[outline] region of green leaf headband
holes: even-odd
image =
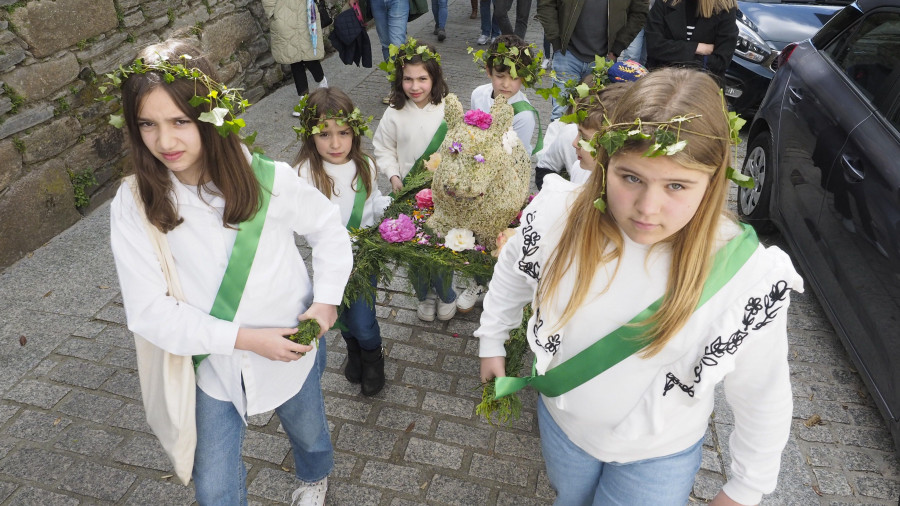
[[[698,114],[690,114],[673,117],[669,120],[661,122],[644,122],[638,118],[634,122],[612,124],[605,118],[607,124],[588,141],[579,141],[580,147],[593,154],[601,147],[605,150],[610,158],[629,141],[640,141],[651,140],[651,144],[642,156],[653,158],[661,156],[672,156],[682,151],[687,146],[687,141],[680,138],[682,132],[713,138],[718,138],[683,128],[683,124],[702,116]],[[739,131],[746,122],[735,112],[725,111],[730,130],[729,141],[735,146],[740,142]],[[725,176],[741,187],[752,188],[755,183],[752,177],[743,174],[728,165]],[[606,191],[606,167],[599,166],[602,173],[602,187],[599,197],[594,201],[594,205],[602,214],[606,209],[605,195]]]
[[[595,56],[595,64],[591,71],[593,82],[592,86],[574,79],[568,79],[561,85],[554,70],[549,73],[552,85],[546,88],[536,88],[535,93],[545,99],[553,98],[559,100],[564,93],[568,105],[572,107],[572,113],[561,117],[560,121],[567,123],[581,123],[585,118],[591,105],[597,101],[596,95],[603,89],[612,82],[608,73],[610,68],[615,64],[615,60],[607,61],[605,57]]]
[[[471,47],[467,47],[467,52],[473,55],[473,61],[482,71],[490,60],[496,64],[502,64],[509,67],[509,73],[512,78],[520,78],[525,87],[533,87],[539,82],[541,77],[546,74],[546,70],[541,68],[543,53],[533,45],[528,45],[524,47],[512,46],[507,47],[504,43],[499,42],[496,51],[482,50],[475,50]],[[531,57],[531,62],[525,65],[525,57]]]
[[[251,104],[240,96],[241,88],[230,88],[215,81],[199,69],[186,67],[184,63],[191,59],[190,55],[184,54],[179,57],[180,62],[172,63],[160,56],[159,60],[152,63],[145,63],[140,57],[127,67],[121,66],[111,73],[105,74],[106,79],[98,88],[103,95],[96,100],[108,102],[117,98],[106,92],[114,87],[119,88],[131,75],[158,72],[166,83],[172,83],[176,79],[189,79],[194,81],[196,94],[198,83],[202,84],[208,91],[205,95],[195,94],[189,101],[191,106],[198,107],[207,104],[208,109],[200,114],[198,120],[212,124],[221,136],[226,137],[232,133],[240,135],[241,129],[246,126],[245,121],[237,116],[248,108]],[[109,124],[120,129],[124,124],[121,108],[118,114],[110,115]],[[255,133],[243,138],[247,144],[252,144],[256,137]]]
[[[300,126],[292,127],[299,139],[305,139],[320,132],[326,127],[326,120],[333,120],[340,126],[349,126],[356,136],[364,135],[371,136],[371,131],[368,125],[372,120],[373,116],[364,117],[359,108],[354,108],[352,112],[348,114],[341,110],[336,112],[329,111],[321,115],[317,114],[316,106],[308,104],[309,95],[304,95],[300,100],[298,105],[294,107],[294,111],[300,113]]]
[[[398,66],[403,66],[403,62],[412,60],[415,56],[420,56],[423,62],[435,59],[440,66],[441,59],[440,55],[432,51],[425,45],[419,45],[415,38],[409,37],[407,42],[399,46],[392,44],[389,47],[389,59],[379,64],[378,67],[383,70],[388,74],[388,80],[392,82],[395,80]]]

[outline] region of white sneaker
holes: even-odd
[[[470,284],[457,299],[457,307],[460,312],[466,313],[472,310],[476,303],[483,301],[487,290],[484,285],[478,285],[474,283],[470,283]]]
[[[434,321],[436,312],[436,303],[434,295],[429,293],[424,301],[418,301],[417,312],[417,316],[420,320],[430,322]]]
[[[483,34],[478,37],[477,42],[478,45],[485,45],[490,41],[490,37],[486,35]]]
[[[437,302],[437,316],[438,320],[443,321],[451,320],[456,313],[457,309],[457,302],[455,301],[448,303],[444,303],[439,297],[436,302]]]
[[[293,110],[292,109],[291,115],[294,117],[299,117],[301,116],[300,112]]]
[[[292,506],[324,506],[327,487],[327,477],[317,482],[311,483],[304,483],[292,493]]]
[[[544,58],[541,64],[541,68],[545,70],[550,68],[552,63],[552,61],[548,58]]]
[[[324,78],[319,82],[316,84],[318,84],[318,88],[327,88],[328,86],[328,82],[326,77],[322,77]]]

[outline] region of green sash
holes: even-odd
[[[365,202],[368,196],[364,185],[361,178],[357,177],[357,182],[354,202],[351,215],[346,225],[347,230],[357,229],[360,227]]]
[[[543,149],[543,136],[542,129],[538,112],[530,103],[524,100],[522,100],[511,104],[514,111],[514,115],[524,112],[529,111],[533,113],[535,117],[535,121],[538,129],[538,138],[531,154],[533,155]]]
[[[255,256],[264,224],[273,188],[275,167],[274,161],[259,154],[254,154],[251,164],[260,186],[260,208],[250,220],[240,223],[227,267],[209,315],[224,320],[233,321],[240,303]],[[195,370],[209,354],[193,356]]]
[[[497,377],[495,385],[495,397],[501,398],[530,385],[544,395],[554,397],[564,394],[597,376],[626,358],[644,348],[648,343],[641,339],[646,328],[640,324],[652,316],[661,306],[663,299],[660,298],[636,316],[627,324],[613,331],[576,355],[548,371],[543,375],[537,375],[533,365],[531,377]],[[730,241],[716,253],[711,271],[705,283],[696,307],[698,309],[725,285],[731,279],[753,254],[759,243],[755,231],[748,225],[742,223],[743,232]]]
[[[446,135],[448,127],[446,123],[443,119],[440,124],[422,155],[416,160],[407,176],[408,178],[410,174],[415,174],[422,170],[421,167],[429,157],[439,149]]]

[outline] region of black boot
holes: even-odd
[[[344,370],[345,377],[350,383],[359,384],[362,379],[361,349],[357,340],[352,338],[348,339],[344,338],[347,346],[347,361]]]
[[[385,382],[383,347],[378,348],[370,351],[366,350],[361,350],[362,366],[362,394],[366,396],[374,396],[383,389]]]

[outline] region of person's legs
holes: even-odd
[[[325,77],[323,68],[320,60],[313,60],[305,62],[306,67],[310,72],[315,82],[320,83]]]
[[[513,0],[493,0],[493,4],[494,10],[492,20],[498,25],[501,34],[513,34],[514,30],[509,20],[508,13],[512,6]]]
[[[524,40],[527,28],[532,2],[532,0],[516,0],[516,15],[515,34]]]
[[[298,96],[302,96],[308,94],[308,81],[306,75],[306,64],[309,62],[299,61],[300,62],[291,63],[290,67],[295,86]],[[321,70],[321,66],[319,66],[319,70]],[[321,80],[321,76],[320,78],[317,80]]]
[[[243,506],[247,504],[246,489],[246,470],[241,455],[241,450],[245,433],[245,426],[241,417],[232,403],[214,399],[196,387],[196,408],[197,444],[192,475],[195,485],[195,497],[199,505],[238,505]]]
[[[643,57],[644,51],[644,30],[642,29],[633,40],[630,44],[621,54],[619,58],[621,60],[633,60],[644,65],[646,59]]]
[[[491,27],[492,23],[491,14],[491,0],[480,0],[479,6],[481,23],[481,35],[489,38],[492,37]]]
[[[388,32],[389,44],[393,44],[399,46],[405,43],[407,35],[406,31],[408,22],[409,12],[409,4],[408,0],[389,0],[387,13],[388,23]]]
[[[432,0],[432,9],[435,25],[439,28],[445,28],[448,15],[448,0]]]
[[[355,339],[363,350],[372,350],[379,349],[382,344],[379,326],[377,320],[374,305],[370,305],[362,296],[353,301],[341,315],[341,321],[349,329],[341,333],[345,339],[350,338]],[[373,286],[376,286],[376,279],[373,277],[371,281]]]
[[[573,443],[558,426],[543,404],[543,399],[539,397],[537,409],[541,446],[549,481],[557,494],[555,506],[588,506],[592,504],[603,467],[602,463],[585,452]]]
[[[553,55],[551,69],[555,71],[557,78],[553,81],[559,86],[563,88],[567,80],[574,80],[579,82],[590,73],[594,66],[594,62],[583,62],[579,59],[570,51],[563,53],[557,50]],[[551,101],[553,107],[550,119],[552,121],[562,116],[565,112],[567,106],[567,102],[565,94],[561,94],[559,100],[552,98]]]
[[[457,295],[453,287],[453,272],[448,270],[432,272],[431,283],[440,300],[445,303],[450,303],[455,302]]]
[[[325,413],[324,404],[320,383],[321,368],[324,364],[324,360],[319,361],[317,356],[316,364],[307,377],[302,388],[298,393],[275,410],[284,429],[290,439],[295,463],[295,475],[303,483],[314,483],[328,476],[334,466],[333,451]],[[324,357],[326,349],[322,339],[318,352]]]
[[[687,502],[695,480],[695,476],[700,467],[702,454],[702,439],[687,449],[672,455],[623,464],[613,463],[605,463],[593,503],[595,505],[615,505],[650,504],[662,506],[684,506]]]

